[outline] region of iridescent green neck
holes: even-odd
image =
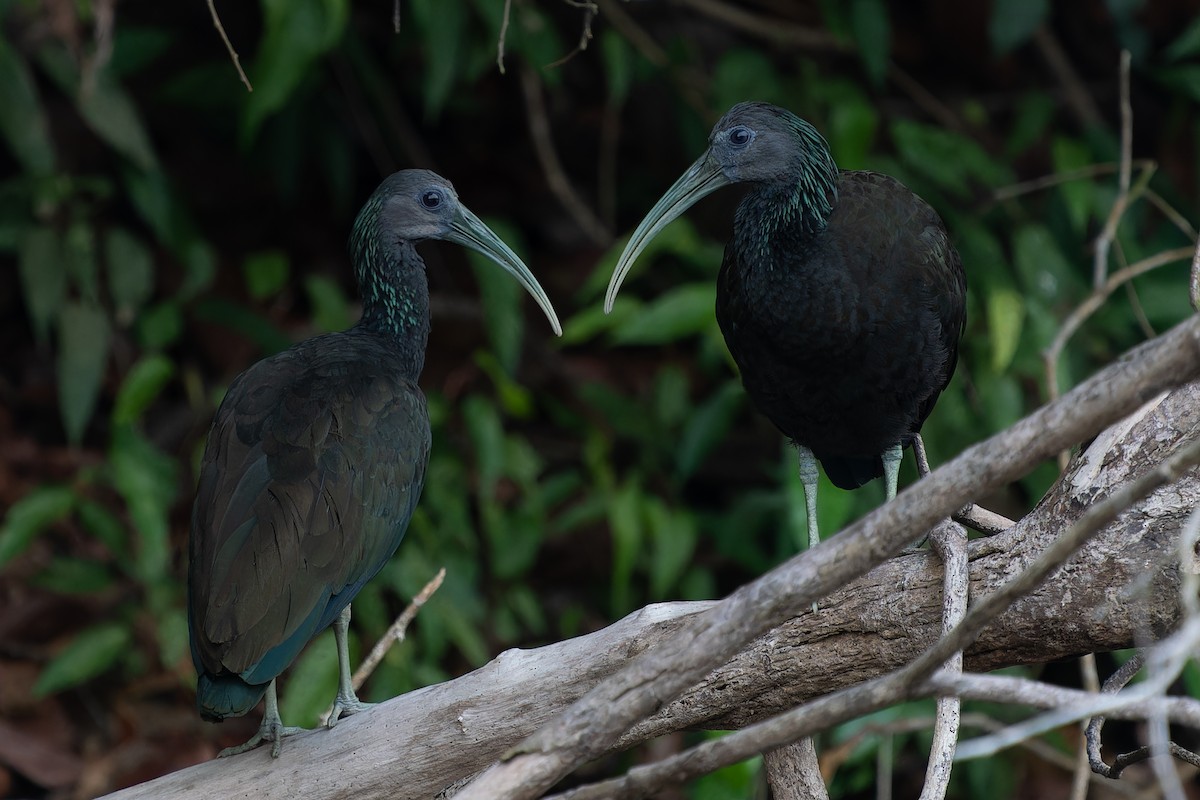
[[[349,244],[350,255],[358,283],[363,306],[362,316],[353,329],[382,334],[394,339],[404,353],[416,377],[422,368],[429,330],[429,295],[424,263],[416,251],[413,242],[397,238],[384,230],[380,220],[381,198],[372,198],[360,212],[352,231]]]
[[[760,260],[769,266],[775,262],[770,253],[773,248],[800,248],[824,231],[837,199],[838,169],[822,136],[808,123],[792,114],[788,124],[796,138],[796,147],[776,180],[754,184],[737,209],[734,230],[734,244],[745,256]]]

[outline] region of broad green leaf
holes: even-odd
[[[633,599],[631,584],[634,568],[638,560],[643,540],[643,530],[640,513],[643,499],[641,486],[631,479],[610,498],[608,517],[613,546],[613,562],[611,578],[611,602],[614,615],[623,615],[632,609]]]
[[[1014,263],[1025,295],[1039,299],[1050,307],[1070,299],[1080,284],[1071,263],[1066,260],[1049,230],[1040,224],[1026,224],[1017,229],[1013,237]]]
[[[79,443],[93,412],[108,361],[110,338],[110,324],[105,314],[98,308],[77,302],[67,302],[59,317],[59,336],[57,368],[60,413],[68,441],[74,444]]]
[[[304,277],[305,291],[312,309],[313,323],[317,329],[323,332],[340,331],[349,328],[352,322],[349,310],[350,303],[340,285],[326,275],[311,274]]]
[[[1029,40],[1050,12],[1048,0],[1008,0],[1004,2],[997,2],[991,5],[992,14],[988,30],[993,49],[997,54],[1004,55]]]
[[[30,315],[36,337],[40,340],[45,340],[50,327],[60,312],[66,298],[67,282],[67,270],[60,236],[49,227],[28,228],[20,238],[18,262],[25,303]]]
[[[650,589],[653,599],[668,599],[689,565],[696,546],[697,532],[694,521],[688,511],[669,509],[659,498],[651,498],[646,501],[645,513],[650,549]]]
[[[717,444],[725,437],[736,415],[744,403],[745,393],[737,381],[728,381],[714,394],[697,408],[685,424],[676,448],[676,470],[678,475],[685,479],[692,475]]]
[[[601,34],[600,41],[609,92],[610,102],[615,105],[621,105],[627,97],[632,79],[633,65],[632,66],[633,55],[624,37],[613,30],[606,28]]]
[[[168,515],[176,493],[176,475],[178,468],[176,462],[130,428],[116,428],[113,433],[109,457],[113,483],[124,499],[137,536],[134,570],[137,577],[148,584],[158,581],[166,574],[170,551]]]
[[[126,376],[118,392],[112,416],[113,423],[117,425],[131,424],[140,417],[174,375],[175,371],[174,363],[166,356],[158,355],[146,355],[133,365]]]
[[[750,98],[770,102],[781,102],[782,88],[778,72],[763,52],[749,48],[732,48],[722,56],[715,67],[711,83],[711,91],[715,107],[723,110]]]
[[[314,638],[289,671],[279,695],[281,716],[289,725],[312,727],[318,724],[322,715],[336,694],[338,677],[337,653],[332,631],[328,631]],[[351,639],[352,644],[358,640],[352,634]]]
[[[1058,187],[1058,191],[1065,205],[1073,229],[1078,233],[1085,230],[1091,214],[1094,185],[1091,179],[1078,179],[1061,183]],[[1054,171],[1058,173],[1070,172],[1090,165],[1094,161],[1091,152],[1084,143],[1076,139],[1061,136],[1054,139],[1051,147]]]
[[[1007,289],[998,289],[988,293],[987,298],[988,338],[992,351],[991,367],[994,372],[1002,372],[1011,364],[1020,339],[1025,309],[1022,297],[1015,291]]]
[[[974,180],[986,186],[995,186],[1011,181],[1011,169],[999,163],[976,141],[962,134],[909,120],[900,119],[892,124],[891,131],[898,151],[906,164],[925,175],[940,187],[956,195],[964,197],[970,195],[970,182]]]
[[[349,12],[349,0],[261,0],[263,11],[264,34],[255,60],[249,71],[254,90],[247,98],[242,128],[243,144],[252,142],[263,122],[286,105],[306,76],[310,75],[313,63],[337,44],[343,36]]]
[[[869,79],[876,86],[882,86],[887,74],[891,42],[891,32],[887,9],[882,0],[851,0],[851,27]]]
[[[493,261],[479,253],[469,250],[468,257],[478,285],[481,305],[490,343],[500,364],[510,373],[514,372],[520,357],[525,323],[523,305],[526,292],[512,276]],[[521,239],[516,229],[509,225],[493,219],[486,224],[517,253],[523,249]],[[540,307],[531,302],[537,313],[541,317]]]
[[[113,584],[113,576],[106,565],[92,560],[63,557],[58,557],[33,578],[33,583],[39,587],[64,594],[88,594],[102,591]]]
[[[285,286],[288,280],[290,269],[290,264],[286,254],[278,249],[253,253],[247,256],[243,263],[243,273],[247,289],[252,298],[259,300],[278,294]]]
[[[474,362],[489,376],[496,390],[501,407],[506,415],[518,419],[530,419],[534,410],[534,400],[531,392],[512,378],[512,374],[503,368],[493,352],[485,350],[475,352]]]
[[[24,551],[38,534],[50,524],[70,513],[77,499],[76,493],[68,487],[43,486],[33,490],[10,507],[0,527],[0,568]]]
[[[190,300],[207,289],[213,282],[216,272],[216,257],[213,247],[207,242],[197,238],[191,238],[179,249],[178,254],[185,266],[186,276],[183,284],[176,293],[180,300]]]
[[[168,301],[151,306],[138,317],[135,330],[139,342],[144,349],[151,351],[163,349],[176,341],[183,332],[183,321],[178,302]]]
[[[96,231],[89,222],[80,220],[70,225],[65,238],[64,256],[69,282],[77,291],[82,301],[89,305],[99,307],[101,300],[99,269],[96,248]]]
[[[189,647],[189,633],[186,612],[176,603],[172,608],[155,614],[158,645],[161,662],[168,667],[188,661]]]
[[[270,355],[286,349],[293,344],[292,340],[265,318],[250,310],[219,297],[210,297],[197,301],[193,306],[194,312],[198,318],[223,326],[239,333],[259,346],[264,353]]]
[[[154,61],[169,50],[177,42],[178,34],[165,27],[156,27],[140,26],[122,19],[121,24],[117,25],[113,33],[114,41],[111,59],[108,66],[114,76],[121,78],[144,71]]]
[[[1016,115],[1005,145],[1006,152],[1014,157],[1023,153],[1028,149],[1040,145],[1045,140],[1047,131],[1059,109],[1059,104],[1046,93],[1039,91],[1030,91],[1017,100]]]
[[[1154,77],[1173,91],[1196,102],[1200,102],[1200,64],[1192,63],[1188,63],[1160,68],[1153,71]]]
[[[80,89],[77,105],[81,115],[92,130],[120,154],[127,158],[142,171],[155,171],[158,166],[153,147],[139,114],[136,104],[108,72],[102,71],[93,83]]]
[[[677,341],[702,332],[715,324],[715,312],[716,290],[715,285],[705,282],[681,286],[646,304],[642,311],[613,333],[613,341],[620,344],[650,345]]]
[[[866,158],[875,140],[879,121],[879,114],[875,107],[857,91],[847,91],[845,99],[841,100],[830,109],[828,120],[829,128],[828,139],[839,168],[849,170],[865,169]]]
[[[1163,54],[1168,60],[1177,61],[1200,55],[1200,17],[1195,17],[1180,34],[1164,49]]]
[[[130,647],[131,637],[128,628],[119,623],[108,622],[85,629],[65,648],[51,659],[41,673],[33,688],[34,696],[40,698],[78,686],[106,671],[114,665]]]
[[[153,256],[142,240],[122,228],[110,230],[105,239],[105,251],[109,292],[114,304],[117,318],[124,326],[133,321],[137,313],[152,295],[154,287],[154,267]]]
[[[486,399],[478,395],[471,395],[462,403],[462,411],[471,440],[473,453],[479,473],[479,491],[481,495],[489,496],[496,482],[503,475],[504,465],[504,433],[501,421],[494,405]]]
[[[642,306],[641,302],[618,295],[614,302],[612,313],[605,314],[602,303],[593,303],[585,306],[577,313],[563,322],[563,334],[560,341],[563,346],[578,344],[588,341],[607,331],[621,328],[627,320],[635,316]]]
[[[45,115],[39,99],[32,75],[27,65],[10,46],[8,37],[0,37],[0,135],[6,140],[13,155],[25,171],[37,176],[50,175],[55,169],[55,155]]]
[[[116,563],[123,568],[128,568],[129,558],[128,533],[124,524],[106,508],[92,500],[80,498],[76,509],[76,513],[81,524],[94,538],[104,544]]]

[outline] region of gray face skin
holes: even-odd
[[[716,124],[709,138],[709,147],[666,192],[637,227],[616,265],[605,297],[605,312],[610,312],[620,286],[637,257],[654,236],[699,200],[722,187],[734,183],[770,184],[796,181],[796,176],[814,172],[831,177],[836,175],[836,167],[828,155],[828,148],[821,136],[812,126],[784,109],[761,103],[742,103],[735,106]]]
[[[561,335],[561,325],[546,293],[520,258],[484,223],[460,202],[452,185],[434,173],[424,170],[404,170],[391,176],[376,190],[382,201],[379,226],[397,240],[417,241],[425,239],[435,239],[456,243],[481,253],[513,276],[536,301],[550,322],[556,335]]]

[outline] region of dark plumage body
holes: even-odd
[[[200,677],[197,698],[201,715],[210,720],[243,714],[259,702],[269,682],[289,666],[312,636],[329,626],[397,550],[421,492],[430,448],[430,432],[424,397],[414,381],[421,368],[389,334],[355,329],[314,338],[249,368],[232,385],[214,420],[197,492],[192,529],[205,533],[192,536],[190,585],[194,655]]]
[[[214,419],[200,472],[189,544],[189,626],[193,661],[198,674],[197,703],[201,716],[212,721],[245,714],[266,695],[266,708],[259,733],[231,755],[270,740],[277,756],[281,739],[299,729],[285,728],[279,717],[274,682],[314,635],[333,624],[339,659],[339,689],[328,724],[364,709],[351,684],[346,634],[351,600],[396,552],[420,496],[430,452],[430,427],[424,396],[418,387],[429,331],[429,299],[425,268],[414,242],[431,238],[453,241],[483,253],[513,275],[536,298],[558,333],[560,326],[546,295],[520,259],[459,202],[450,183],[425,170],[406,170],[386,178],[357,215],[349,250],[363,300],[363,316],[351,330],[312,338],[250,367],[233,382]]]
[[[700,198],[730,183],[746,184],[749,190],[739,206],[718,280],[716,317],[753,403],[797,445],[808,510],[810,541],[816,540],[817,459],[835,485],[850,489],[885,474],[889,498],[894,495],[902,448],[914,439],[953,372],[965,317],[965,274],[940,218],[926,203],[893,178],[872,172],[839,172],[821,135],[809,124],[782,108],[760,103],[742,103],[733,107],[712,129],[708,149],[662,197],[633,234],[613,273],[606,299],[607,309],[636,257],[654,235]]]
[[[717,318],[751,400],[787,437],[813,450],[834,485],[851,490],[882,474],[881,452],[898,442],[906,445],[918,431],[953,372],[964,319],[965,279],[960,262],[935,211],[896,180],[874,172],[841,172],[838,178],[836,202],[823,230],[810,233],[784,223],[771,237],[763,235],[764,206],[775,202],[769,190],[755,189],[742,201],[718,279]]]

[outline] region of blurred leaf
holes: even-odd
[[[608,517],[613,546],[613,563],[610,581],[612,613],[618,617],[633,609],[633,597],[631,586],[633,571],[642,547],[643,534],[639,511],[642,499],[641,487],[630,479],[612,497],[609,504]]]
[[[623,104],[628,94],[632,78],[632,63],[633,55],[624,37],[613,30],[607,28],[601,32],[600,43],[611,104],[619,106]]]
[[[114,429],[109,456],[113,483],[126,502],[130,518],[138,535],[135,553],[134,573],[142,582],[153,583],[166,573],[170,552],[168,515],[176,493],[178,468],[176,462],[130,428]]]
[[[59,337],[57,367],[60,412],[68,441],[73,444],[78,444],[92,415],[107,366],[110,336],[109,321],[101,309],[76,302],[68,302],[63,307],[59,319]]]
[[[10,507],[0,528],[0,567],[24,551],[38,534],[50,524],[70,513],[76,501],[76,493],[69,487],[43,486],[32,490]]]
[[[157,355],[148,355],[143,357],[132,366],[125,378],[118,392],[112,416],[113,423],[117,425],[130,424],[137,420],[158,395],[163,387],[175,374],[175,365],[167,356]]]
[[[1092,208],[1091,199],[1094,188],[1090,180],[1079,179],[1071,181],[1065,181],[1058,186],[1058,192],[1064,203],[1073,228],[1078,233],[1085,232]],[[1067,173],[1087,166],[1094,160],[1090,151],[1080,140],[1060,136],[1054,139],[1052,145],[1052,154],[1054,170],[1058,173]]]
[[[266,356],[285,350],[292,345],[292,340],[269,321],[250,310],[218,297],[211,297],[196,302],[193,307],[197,318],[222,326],[239,333],[259,346]]]
[[[1074,266],[1065,259],[1051,233],[1046,227],[1038,224],[1026,224],[1017,229],[1013,237],[1014,263],[1021,280],[1021,287],[1026,295],[1036,297],[1048,305],[1061,304],[1072,296],[1071,290],[1078,288],[1079,282],[1074,273]]]
[[[25,171],[41,177],[53,173],[55,166],[55,154],[45,115],[38,97],[33,77],[27,65],[9,45],[7,37],[0,37],[0,135],[6,140],[13,155]]]
[[[84,498],[80,498],[76,512],[81,524],[94,538],[102,543],[113,557],[115,563],[123,568],[129,568],[129,558],[128,535],[124,524],[113,515],[110,511],[94,501]]]
[[[1195,102],[1200,102],[1200,64],[1191,63],[1161,68],[1153,71],[1153,76],[1171,90]]]
[[[67,283],[65,258],[62,250],[61,237],[48,226],[26,229],[20,240],[18,262],[25,302],[30,315],[36,337],[40,340],[45,340],[51,324],[59,314],[66,298]]]
[[[127,158],[141,170],[147,172],[157,170],[157,160],[149,137],[142,122],[136,105],[108,71],[101,71],[92,85],[80,90],[77,102],[80,113],[91,129],[115,150]]]
[[[425,47],[423,63],[425,114],[427,119],[432,120],[438,117],[450,94],[458,70],[460,58],[460,45],[469,39],[465,34],[465,4],[460,2],[447,3],[442,0],[411,0],[407,5],[412,11]],[[510,28],[509,35],[515,38],[519,35],[515,28]],[[516,42],[509,42],[510,49]]]
[[[154,61],[167,52],[176,42],[176,34],[166,28],[140,26],[122,20],[121,24],[116,26],[113,33],[114,41],[111,59],[108,66],[113,75],[119,78],[142,72]]]
[[[781,102],[782,90],[777,72],[767,57],[757,49],[735,48],[727,51],[717,63],[713,73],[711,88],[714,106],[719,109],[727,109],[738,103],[751,98],[767,102]]]
[[[282,291],[287,283],[290,271],[290,264],[286,254],[278,249],[248,254],[244,260],[242,267],[247,290],[252,298],[259,300],[275,295]]]
[[[993,371],[1001,372],[1008,368],[1016,352],[1020,338],[1025,309],[1022,298],[1016,291],[1004,289],[990,291],[986,297],[989,340],[992,350],[991,366]]]
[[[118,317],[123,324],[129,324],[136,314],[152,295],[154,287],[154,265],[152,255],[141,239],[118,227],[110,231],[105,238],[108,286]]]
[[[617,344],[636,345],[661,344],[676,341],[701,332],[715,324],[715,313],[716,289],[714,284],[706,282],[683,285],[670,291],[659,298],[645,305],[641,312],[627,321],[622,328],[614,331],[612,338]]]
[[[741,409],[745,396],[743,389],[736,381],[728,381],[714,394],[699,406],[686,422],[676,448],[676,469],[679,476],[685,479],[692,475],[717,444],[725,438],[737,413]]]
[[[478,285],[484,320],[492,348],[499,362],[510,374],[515,371],[520,355],[525,322],[522,307],[522,300],[526,293],[514,278],[490,259],[472,250],[468,250],[468,257]],[[486,222],[498,236],[516,252],[523,249],[520,235],[516,229],[507,223],[490,219]]]
[[[183,329],[183,321],[178,304],[174,302],[164,302],[150,307],[138,317],[136,327],[138,341],[143,348],[150,351],[160,350],[174,343],[181,336]]]
[[[178,251],[178,255],[183,262],[186,270],[185,280],[178,290],[176,295],[181,299],[192,299],[211,285],[216,273],[216,257],[211,245],[203,240],[193,238],[186,241]]]
[[[671,592],[689,565],[696,548],[697,534],[693,519],[687,511],[681,509],[671,510],[659,498],[648,498],[645,505],[646,527],[649,535],[651,555],[650,566],[650,589],[653,599],[665,599],[671,597]]]
[[[1060,105],[1050,96],[1040,91],[1029,91],[1019,99],[1014,120],[1005,145],[1006,152],[1011,158],[1024,153],[1027,149],[1042,144]]]
[[[848,171],[866,168],[867,155],[875,140],[879,118],[878,110],[859,92],[853,90],[829,110],[829,144],[839,167]]]
[[[189,632],[186,612],[177,604],[174,608],[155,614],[156,628],[160,657],[163,664],[169,668],[174,665],[188,660],[189,652]]]
[[[333,700],[337,692],[338,678],[337,652],[331,631],[327,630],[312,641],[288,671],[286,681],[278,693],[281,716],[289,725],[312,727],[319,723],[321,715]]]
[[[504,455],[504,433],[499,416],[494,406],[486,399],[478,395],[471,395],[462,402],[462,413],[471,437],[472,449],[479,473],[479,494],[489,494],[493,489],[496,481],[503,475]]]
[[[930,178],[940,187],[956,195],[966,197],[970,192],[970,181],[974,180],[990,187],[1011,182],[1011,170],[1006,166],[999,164],[979,143],[965,135],[905,119],[897,119],[890,128],[898,151],[906,163]]]
[[[1177,61],[1200,55],[1200,17],[1195,17],[1187,26],[1180,35],[1173,40],[1162,53],[1166,59],[1172,61]]]
[[[502,368],[494,353],[487,350],[478,350],[474,357],[475,362],[490,378],[497,392],[501,407],[506,415],[519,419],[530,419],[534,409],[534,400],[531,392],[512,378],[509,372]]]
[[[563,346],[579,344],[590,340],[607,331],[621,328],[627,320],[634,316],[642,306],[640,302],[618,295],[615,299],[611,313],[605,314],[602,303],[593,303],[586,306],[563,323],[563,333],[560,341]]]
[[[66,233],[64,253],[69,282],[76,288],[80,297],[86,304],[99,307],[101,301],[99,281],[99,272],[96,251],[96,231],[88,221],[77,220],[70,225]]]
[[[314,274],[304,276],[304,286],[309,302],[313,309],[312,316],[314,327],[323,332],[340,331],[349,328],[352,323],[348,307],[349,303],[340,285],[327,276]]]
[[[887,9],[882,0],[851,0],[851,26],[858,48],[858,52],[864,63],[868,77],[875,86],[882,86],[887,74],[891,43],[891,32]]]
[[[42,588],[65,594],[85,594],[99,592],[113,584],[113,577],[106,565],[90,560],[60,556],[51,561],[49,565],[35,576],[33,583]]]
[[[305,78],[312,74],[312,65],[321,56],[334,47],[344,34],[349,11],[349,0],[262,0],[264,33],[257,57],[249,71],[254,90],[246,101],[242,129],[243,144],[247,144],[254,140],[263,122],[271,115],[284,107]]]
[[[992,14],[988,29],[993,49],[997,54],[1004,55],[1029,40],[1050,12],[1048,0],[1007,0],[1007,2],[997,2],[992,5]]]
[[[109,622],[84,629],[69,645],[51,659],[43,669],[33,688],[33,696],[40,698],[78,686],[114,666],[130,645],[130,631],[121,623]]]

